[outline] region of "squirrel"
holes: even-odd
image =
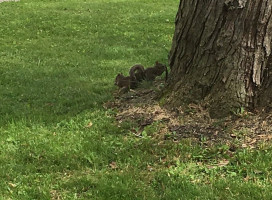
[[[131,89],[135,89],[137,86],[137,82],[139,82],[140,78],[141,75],[144,74],[144,69],[142,65],[133,65],[135,66],[131,67],[129,74],[130,74],[129,76],[125,76],[121,73],[118,74],[115,79],[115,85],[117,85],[120,89],[119,88],[119,93],[124,93],[130,90]],[[137,72],[136,74],[134,73]]]
[[[131,68],[129,73],[131,78],[137,82],[141,82],[143,80],[154,81],[156,77],[162,75],[162,74],[165,70],[166,74],[166,81],[168,78],[168,71],[166,65],[164,65],[156,61],[155,65],[152,67],[151,67],[144,69],[144,67],[143,66],[138,64],[133,66],[132,68]]]
[[[143,65],[137,64],[133,66],[132,66],[129,72],[130,75],[129,76],[125,76],[121,73],[118,74],[115,79],[115,85],[116,85],[120,88],[119,92],[126,92],[130,89],[135,89],[137,86],[138,82],[139,82],[143,81],[141,80],[154,81],[156,77],[161,75],[165,70],[166,74],[166,81],[168,77],[168,73],[166,65],[164,65],[156,61],[155,65],[152,67],[151,67],[144,69]]]
[[[155,65],[152,67],[147,68],[144,70],[145,78],[146,80],[150,81],[154,81],[156,77],[162,75],[162,74],[165,70],[166,75],[165,78],[165,82],[168,78],[168,71],[166,65],[162,64],[157,61],[156,61]]]
[[[118,93],[122,93],[121,94],[125,93],[129,91],[131,87],[131,81],[132,83],[130,76],[125,77],[122,73],[118,73],[118,74],[115,79],[115,83],[113,83],[119,87],[119,89]]]
[[[132,83],[133,81],[130,76],[125,76],[121,73],[120,73],[116,76],[115,81],[115,85],[117,85],[120,89],[119,88],[119,93],[124,93],[128,91],[129,91],[129,89],[133,87],[134,84]]]
[[[130,89],[135,89],[137,86],[137,82],[140,82],[144,77],[144,67],[141,65],[137,64],[133,66],[132,66],[129,72],[130,75],[129,76],[125,76],[121,73],[118,74],[115,79],[115,85],[116,85],[120,88],[126,87],[126,88]]]

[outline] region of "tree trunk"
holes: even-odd
[[[206,101],[212,117],[220,117],[228,115],[233,108],[243,107],[254,108],[258,106],[266,106],[271,104],[272,90],[272,58],[271,54],[272,30],[272,0],[180,0],[179,9],[176,18],[176,26],[172,46],[169,57],[169,62],[171,70],[168,88],[171,91],[169,101],[174,106],[181,105],[185,103]]]

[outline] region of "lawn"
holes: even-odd
[[[175,143],[170,140],[161,141],[157,138],[147,136],[140,138],[130,133],[128,124],[117,126],[114,118],[115,110],[108,110],[103,107],[104,103],[113,99],[112,93],[117,88],[113,85],[115,76],[119,72],[127,73],[129,67],[138,62],[149,67],[157,60],[166,64],[174,30],[175,15],[179,4],[179,0],[65,0],[61,1],[47,0],[22,0],[18,2],[5,2],[0,4],[0,131],[0,199],[106,199],[148,199],[266,199],[272,199],[271,173],[272,169],[272,149],[270,143],[262,143],[254,150],[247,148],[237,150],[233,156],[228,155],[226,145],[220,144],[208,148],[189,139],[185,139]],[[228,158],[230,164],[219,166],[214,163]],[[157,124],[148,126],[148,132],[156,132]]]

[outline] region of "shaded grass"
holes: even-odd
[[[102,104],[112,98],[113,80],[117,72],[127,73],[129,67],[138,62],[150,67],[157,60],[166,63],[173,32],[175,15],[178,4],[177,0],[166,1],[98,0],[87,1],[81,0],[53,1],[47,0],[22,1],[16,2],[0,3],[0,103],[0,180],[0,198],[6,199],[169,199],[271,199],[271,144],[261,145],[257,150],[241,149],[231,157],[222,149],[226,148],[223,144],[210,149],[188,140],[183,140],[177,144],[170,141],[160,141],[152,136],[159,127],[152,125],[146,128],[144,138],[134,138],[128,131],[129,124],[118,127],[115,123],[113,117],[114,112],[103,109]],[[230,164],[222,167],[208,168],[222,159],[230,159]],[[116,163],[116,168],[111,167],[112,162]],[[93,126],[87,126],[91,122]]]
[[[127,71],[128,67],[138,62],[151,66],[156,59],[166,61],[166,54],[170,44],[173,23],[173,14],[168,13],[167,9],[162,10],[161,6],[154,3],[144,3],[137,1],[130,6],[131,2],[116,1],[108,2],[99,1],[83,2],[74,1],[56,2],[37,1],[27,2],[22,1],[18,3],[1,3],[1,26],[0,30],[1,54],[1,102],[6,102],[0,105],[0,111],[2,116],[6,115],[5,119],[31,118],[40,121],[53,121],[61,119],[66,115],[72,116],[84,110],[102,103],[111,97],[110,92],[112,88],[113,76],[119,71]],[[149,27],[148,23],[168,19],[172,19],[162,28],[158,26]],[[9,15],[11,9],[16,15]],[[168,5],[169,9],[173,9],[173,5]]]

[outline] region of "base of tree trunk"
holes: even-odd
[[[169,105],[178,106],[190,103],[204,103],[210,111],[211,117],[224,117],[242,107],[251,109],[271,104],[272,96],[272,66],[271,62],[272,28],[272,2],[267,0],[261,1],[250,0],[242,1],[229,0],[225,1],[199,0],[191,1],[181,0],[176,19],[176,27],[171,50],[169,57],[169,64],[171,69],[170,78],[168,82],[167,93]]]

